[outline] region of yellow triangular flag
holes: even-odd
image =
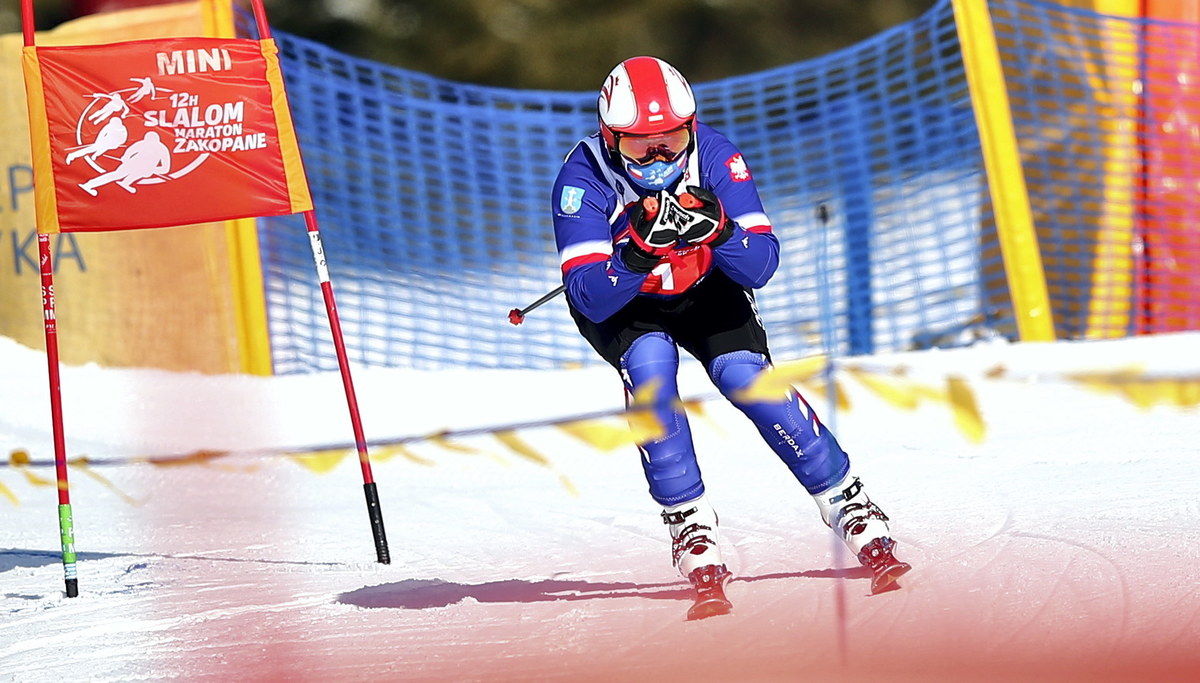
[[[457,442],[452,441],[443,433],[439,433],[428,436],[428,441],[443,448],[456,452],[473,455],[478,455],[484,453],[480,449]]]
[[[493,460],[502,465],[509,465],[510,463],[497,453],[473,447],[463,443],[450,440],[445,433],[437,433],[427,437],[428,441],[434,444],[451,451],[472,455],[486,455]]]
[[[118,488],[109,480],[95,471],[91,468],[87,457],[82,455],[74,459],[68,461],[68,464],[99,482],[102,485],[115,493],[126,502],[134,506],[139,506],[143,504],[143,501],[139,501]]]
[[[325,474],[333,470],[350,453],[347,449],[318,451],[290,455],[292,459],[308,469],[318,474]]]
[[[230,455],[229,451],[212,451],[202,450],[180,456],[155,456],[140,458],[139,461],[154,465],[167,467],[203,464],[208,464],[213,461]]]
[[[1127,384],[1129,392],[1135,400],[1136,404],[1143,408],[1147,408],[1160,404],[1170,404],[1180,407],[1189,407],[1197,405],[1200,394],[1200,382],[1192,380],[1176,379],[1155,379]]]
[[[661,392],[662,384],[661,380],[653,379],[634,390],[630,407],[625,416],[635,440],[639,444],[660,439],[667,433],[665,427],[654,413],[654,408],[669,398],[676,401],[675,397],[664,397]]]
[[[29,453],[23,449],[16,449],[10,452],[10,465],[21,473],[31,485],[38,486],[53,486],[54,482],[35,473],[30,466],[31,460]]]
[[[551,462],[544,456],[531,447],[527,442],[522,439],[513,431],[500,431],[494,433],[495,438],[515,453],[533,462],[545,467],[552,467]]]
[[[665,427],[651,409],[632,409],[625,414],[635,443],[640,444],[660,440],[666,433]]]
[[[915,410],[919,404],[919,395],[908,380],[899,378],[891,378],[864,370],[856,368],[847,368],[849,374],[888,403],[905,410]]]
[[[436,464],[434,461],[416,454],[414,451],[403,444],[391,444],[378,448],[378,459],[383,460],[399,455],[417,464],[425,466],[433,466]]]
[[[804,393],[807,399],[809,393],[819,396],[823,400],[827,402],[829,397],[826,385],[823,379],[812,381],[804,385],[805,391]],[[836,404],[836,409],[840,411],[848,411],[851,407],[849,400],[848,395],[842,387],[840,383],[835,378],[833,385]]]
[[[953,414],[955,423],[968,439],[976,443],[983,442],[986,428],[972,391],[967,383],[959,377],[951,376],[947,378],[947,395]]]
[[[707,423],[709,427],[719,434],[724,435],[728,434],[721,424],[710,416],[702,400],[690,400],[683,403],[685,410],[689,413],[689,418],[693,416]]]
[[[1200,379],[1186,379],[1174,381],[1175,395],[1175,404],[1181,407],[1195,407],[1200,405]]]
[[[568,493],[574,497],[579,497],[579,492],[577,488],[566,475],[559,473],[559,480]]]
[[[564,423],[556,425],[558,429],[601,451],[610,452],[620,448],[631,446],[636,443],[632,432],[627,425],[616,425],[600,420],[584,420]]]
[[[14,506],[19,506],[19,500],[11,490],[0,481],[0,495],[2,495],[10,500]]]
[[[778,402],[790,397],[794,386],[798,384],[805,384],[824,371],[826,366],[826,356],[813,356],[796,361],[792,361],[777,365],[759,374],[751,384],[734,395],[733,399],[741,403],[770,402]]]

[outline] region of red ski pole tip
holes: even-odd
[[[508,317],[511,324],[515,325],[519,325],[523,322],[525,317],[522,312],[518,309],[514,308],[510,312]]]

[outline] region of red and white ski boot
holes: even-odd
[[[912,566],[893,557],[896,543],[890,538],[889,519],[878,506],[868,497],[860,480],[848,472],[840,482],[824,492],[814,496],[824,521],[842,538],[858,560],[872,571],[872,595],[898,588],[895,580],[910,570]]]
[[[669,526],[672,539],[672,561],[682,575],[688,578],[695,591],[694,604],[689,608],[687,619],[692,620],[729,613],[733,606],[724,594],[724,587],[732,577],[721,557],[717,515],[703,495],[697,499],[665,508],[662,513],[663,522]]]

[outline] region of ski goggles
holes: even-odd
[[[650,135],[639,135],[623,134],[617,136],[617,151],[625,158],[638,165],[647,164],[657,159],[666,162],[674,162],[689,148],[691,141],[691,130],[687,125],[668,132]]]

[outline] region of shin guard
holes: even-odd
[[[622,376],[630,395],[635,395],[639,388],[656,387],[654,394],[650,399],[653,414],[663,427],[665,433],[659,439],[641,444],[642,464],[652,497],[663,506],[669,506],[694,499],[703,494],[704,489],[696,459],[689,424],[678,394],[677,375],[679,364],[679,357],[676,345],[666,333],[654,332],[643,335],[634,341],[621,359]]]
[[[735,351],[717,356],[709,366],[709,375],[720,391],[753,422],[765,440],[810,494],[822,492],[841,480],[850,468],[848,459],[833,435],[819,421],[815,413],[798,393],[792,392],[786,400],[771,402],[747,402],[738,398],[739,393],[750,385],[770,364],[762,354],[746,351]]]

